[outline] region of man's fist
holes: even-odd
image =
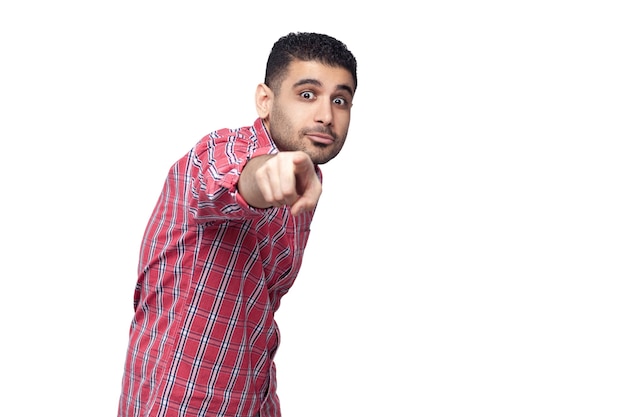
[[[242,172],[238,185],[239,192],[250,205],[259,208],[275,207],[287,205],[291,207],[292,214],[296,215],[304,211],[312,211],[316,206],[321,194],[322,188],[313,163],[306,153],[299,151],[281,152],[276,154],[259,156],[249,160]]]

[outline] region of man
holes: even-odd
[[[146,229],[142,244],[134,302],[135,314],[132,321],[118,416],[280,416],[273,359],[279,344],[279,335],[274,316],[282,297],[292,285],[300,267],[312,217],[322,190],[320,165],[332,159],[340,152],[347,135],[353,98],[357,86],[356,59],[343,43],[327,35],[311,33],[290,33],[275,42],[268,58],[264,83],[257,87],[255,99],[259,118],[249,127],[218,130],[204,137],[191,151],[172,166]]]

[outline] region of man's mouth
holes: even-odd
[[[334,141],[334,137],[328,134],[317,132],[309,132],[305,134],[315,143],[325,145],[329,145],[333,143]]]

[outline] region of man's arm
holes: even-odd
[[[281,152],[271,155],[264,155],[253,158],[246,164],[241,174],[238,184],[239,192],[249,205],[258,208],[278,207],[286,205],[291,207],[292,214],[296,215],[304,211],[310,211],[315,208],[321,195],[322,187],[316,172],[314,164],[306,153],[299,151],[292,152]]]

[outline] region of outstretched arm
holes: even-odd
[[[291,207],[292,214],[296,215],[304,211],[310,211],[315,208],[321,195],[322,187],[316,172],[314,164],[306,153],[299,151],[281,152],[271,155],[264,155],[253,158],[246,164],[241,174],[238,184],[238,190],[249,205],[258,208],[276,207],[286,205]]]

